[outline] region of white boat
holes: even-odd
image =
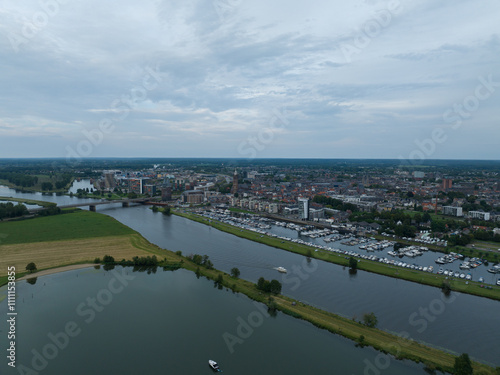
[[[283,267],[280,266],[280,267],[275,268],[278,272],[285,273],[287,273],[287,270]]]
[[[218,363],[212,360],[209,360],[208,362],[210,367],[215,371],[220,372],[221,372],[221,371],[218,364],[216,364]]]

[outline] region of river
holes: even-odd
[[[23,282],[17,284],[16,369],[8,367],[6,356],[2,356],[1,373],[5,375],[24,374],[76,375],[101,374],[213,374],[208,365],[209,358],[218,361],[224,373],[244,375],[249,374],[372,374],[381,373],[391,375],[407,374],[411,375],[424,374],[423,366],[409,361],[398,361],[370,348],[357,348],[351,341],[317,328],[308,323],[280,313],[275,317],[270,317],[262,304],[257,304],[245,296],[214,288],[212,282],[203,278],[197,279],[194,273],[182,269],[173,272],[160,270],[155,273],[136,272],[118,267],[111,272],[92,268],[39,277],[34,285]],[[8,345],[2,337],[0,348],[3,353],[7,353]],[[1,332],[7,332],[6,318],[0,321]],[[0,303],[0,311],[6,311],[6,300]],[[6,294],[3,286],[0,294]]]

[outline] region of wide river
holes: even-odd
[[[39,277],[34,285],[23,282],[17,284],[16,368],[9,368],[4,354],[0,366],[1,375],[22,374],[77,375],[198,374],[211,374],[208,359],[217,360],[225,374],[361,374],[413,375],[424,374],[423,366],[409,361],[397,361],[369,348],[356,348],[353,342],[315,327],[308,323],[282,314],[270,318],[265,309],[245,296],[214,288],[213,283],[203,278],[197,279],[194,273],[182,269],[173,272],[159,270],[155,273],[135,272],[130,268],[117,267],[113,272],[92,268]],[[2,336],[6,336],[6,319],[2,318],[0,324]],[[6,338],[2,337],[0,348],[3,354],[7,353]],[[6,312],[6,300],[0,303],[2,314]],[[5,286],[0,293],[5,294]]]
[[[241,272],[241,277],[255,282],[261,275],[267,279],[275,278],[283,282],[283,293],[310,304],[347,317],[360,319],[364,313],[374,312],[379,322],[378,327],[396,333],[408,333],[413,339],[460,353],[469,353],[473,358],[500,366],[500,302],[458,293],[445,297],[439,289],[360,271],[353,276],[340,266],[312,260],[310,264],[301,256],[239,238],[204,225],[173,215],[168,217],[151,211],[147,206],[136,206],[125,208],[115,206],[98,206],[98,211],[111,216],[140,233],[151,242],[173,251],[181,250],[184,254],[207,254],[217,268],[229,272],[231,268],[238,267]],[[0,196],[15,196],[43,200],[57,201],[61,198],[61,204],[74,202],[75,198],[16,193],[13,189],[0,188]],[[278,266],[282,266],[290,270],[285,276],[273,269]]]

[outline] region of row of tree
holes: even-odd
[[[274,279],[270,281],[264,279],[264,277],[259,277],[257,285],[257,289],[258,289],[266,293],[279,294],[280,294],[282,288],[282,284],[277,280]]]
[[[0,172],[0,179],[9,181],[11,183],[17,186],[26,187],[33,187],[38,181],[38,177],[14,172]]]
[[[11,202],[7,202],[9,203],[0,203],[0,220],[1,220],[5,218],[10,218],[19,217],[28,214],[28,210],[25,205],[21,204],[17,204],[15,205]]]

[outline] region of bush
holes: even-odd
[[[378,324],[378,320],[373,312],[369,313],[367,313],[363,315],[363,324],[371,328],[375,328],[377,325]]]
[[[109,255],[105,255],[103,258],[103,263],[107,264],[111,264],[115,263],[115,261],[114,257],[113,257]]]
[[[31,262],[27,264],[26,269],[28,271],[31,273],[36,271],[37,269],[36,265],[34,264],[36,263]]]

